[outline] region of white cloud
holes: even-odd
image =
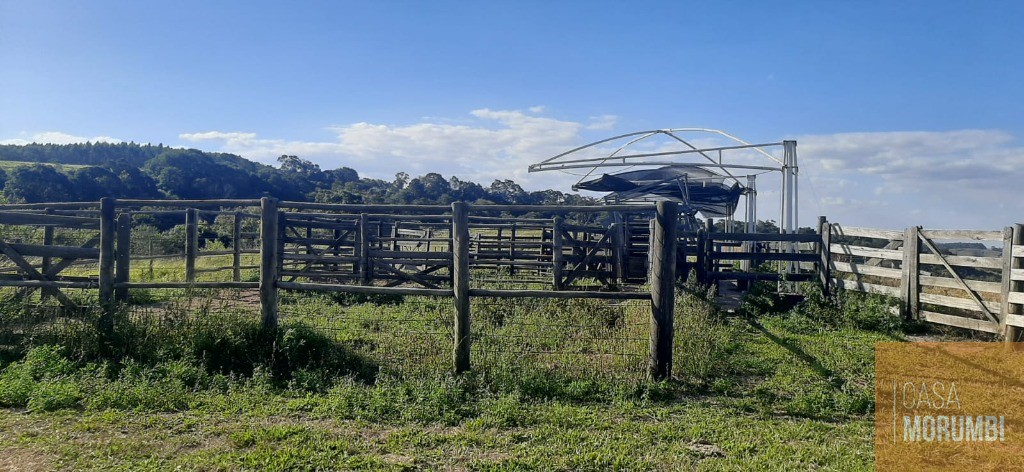
[[[1017,144],[1013,135],[1004,131],[967,129],[947,131],[910,131],[814,135],[797,138],[802,177],[810,176],[811,194],[805,191],[801,200],[808,203],[803,208],[818,208],[833,219],[845,220],[849,224],[898,228],[919,224],[936,228],[963,228],[994,229],[1019,221],[1024,213],[1024,199],[1012,198],[1012,192],[1024,179],[1024,147]],[[828,185],[837,179],[843,181],[844,185]],[[846,202],[837,205],[837,198]]]
[[[439,172],[447,176],[455,175],[487,184],[492,180],[511,178],[529,188],[555,187],[567,188],[574,180],[557,173],[527,174],[527,166],[589,141],[582,135],[589,129],[606,130],[615,126],[615,116],[594,117],[587,123],[563,120],[542,116],[543,107],[532,107],[528,111],[480,109],[471,111],[469,121],[458,124],[439,119],[407,125],[360,123],[328,128],[336,136],[336,140],[319,142],[262,138],[253,133],[211,131],[180,134],[179,138],[191,142],[216,143],[221,151],[234,153],[269,164],[282,154],[293,154],[320,164],[322,168],[351,167],[369,177],[388,178],[401,171],[413,173]]]
[[[30,137],[23,137],[0,140],[0,144],[24,145],[33,143],[46,144],[67,144],[91,142],[103,142],[116,143],[123,142],[123,140],[107,136],[87,137],[78,136],[56,131],[49,131],[32,134]]]

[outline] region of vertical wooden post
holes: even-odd
[[[104,334],[108,335],[113,333],[113,317],[115,306],[113,296],[115,248],[115,204],[115,200],[111,198],[102,198],[100,204],[99,275],[98,279],[99,301],[103,311],[99,324],[100,331]]]
[[[242,214],[239,210],[234,213],[232,236],[232,277],[235,282],[241,281],[241,242]]]
[[[920,227],[915,227],[906,228],[904,236],[902,260],[901,295],[904,315],[907,320],[919,319],[919,264],[920,244],[919,235]]]
[[[818,247],[820,256],[820,260],[818,266],[820,281],[824,295],[827,296],[831,293],[831,252],[830,248],[831,240],[831,225],[825,216],[819,216],[818,234],[819,236]]]
[[[127,283],[130,279],[131,226],[131,216],[127,211],[117,216],[116,223],[116,249],[115,272],[115,283]],[[118,302],[125,302],[128,298],[128,288],[114,288],[114,300]]]
[[[515,274],[515,265],[516,255],[515,253],[516,249],[517,233],[517,226],[514,220],[511,225],[509,252],[510,265],[509,266],[509,274]]]
[[[48,225],[44,227],[44,245],[51,246],[54,244],[54,238],[55,226]],[[43,256],[41,263],[41,272],[44,274],[48,272],[52,265],[52,258],[49,256]],[[49,287],[42,287],[40,293],[41,299],[44,300],[48,299],[54,290]],[[45,213],[49,215],[54,213],[54,209],[50,208],[46,208]]]
[[[708,258],[706,241],[707,237],[706,230],[703,228],[699,228],[696,235],[696,262],[695,262],[697,281],[702,284],[707,283],[708,279],[706,271],[706,259]],[[654,229],[652,229],[651,237],[653,242]],[[653,252],[653,243],[651,249]]]
[[[196,208],[187,208],[185,215],[185,276],[186,282],[195,282],[195,273],[196,255],[198,243],[198,227],[197,218],[198,214]]]
[[[612,250],[613,276],[618,284],[622,284],[625,279],[625,242],[623,230],[623,223],[614,223],[610,225]]]
[[[453,202],[452,207],[452,229],[453,259],[452,266],[455,313],[453,357],[454,367],[456,374],[470,370],[470,324],[469,273],[469,236],[468,207],[465,202]]]
[[[669,201],[657,202],[654,232],[652,238],[652,279],[651,284],[652,312],[650,336],[650,374],[653,379],[658,380],[667,379],[671,374],[672,366],[674,323],[676,252],[677,248],[676,239],[678,216],[677,203]]]
[[[260,253],[261,259],[259,289],[260,293],[261,311],[263,326],[268,329],[276,329],[278,325],[278,294],[276,285],[278,278],[279,222],[278,199],[264,196],[261,200],[261,223],[260,230],[261,244]]]
[[[705,283],[709,284],[713,283],[717,285],[718,280],[715,275],[718,271],[718,260],[713,253],[715,248],[714,244],[714,240],[711,236],[715,229],[712,217],[705,220],[705,237],[704,242],[705,246],[702,250],[706,253],[704,258],[705,268],[703,269],[705,276]]]
[[[1019,293],[1024,292],[1024,281],[1013,279],[1013,272],[1024,268],[1024,262],[1019,258],[1013,256],[1013,245],[1024,245],[1024,225],[1016,224],[1012,227],[1007,227],[1004,231],[1003,260],[1003,286],[1002,295],[1003,305],[1001,321],[1003,325],[1004,342],[1011,343],[1019,341],[1022,331],[1021,327],[1008,325],[1006,322],[1009,315],[1021,315],[1023,306],[1018,303],[1010,303],[1009,298],[1011,293]]]
[[[371,275],[369,263],[369,234],[367,214],[361,213],[359,218],[358,249],[357,248],[359,261],[358,266],[359,280],[362,285],[368,285],[370,281]]]
[[[399,250],[398,239],[400,234],[399,227],[400,222],[398,220],[394,220],[392,223],[391,241],[390,250],[395,251]]]
[[[563,290],[563,275],[564,261],[562,225],[563,225],[563,220],[562,216],[556,216],[553,218],[552,235],[552,268],[553,290],[558,291]]]

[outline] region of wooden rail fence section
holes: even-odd
[[[626,229],[622,224],[602,225],[570,223],[572,215],[625,213],[658,218],[643,249],[652,251],[658,261],[675,253],[676,204],[598,206],[472,205],[460,202],[448,206],[342,205],[279,201],[275,199],[195,201],[119,200],[106,198],[96,203],[0,206],[0,225],[42,227],[47,235],[45,245],[0,240],[0,249],[15,266],[16,273],[0,279],[0,285],[25,290],[43,289],[67,306],[74,306],[60,288],[98,289],[104,329],[113,329],[113,313],[134,288],[168,288],[257,289],[263,325],[274,330],[278,324],[279,290],[296,290],[451,297],[455,308],[452,366],[457,373],[471,369],[471,297],[589,298],[650,301],[652,307],[649,370],[658,379],[671,374],[675,263],[661,263],[650,275],[650,291],[624,286],[627,281],[648,282],[646,266],[627,274]],[[183,217],[180,251],[154,254],[151,240],[146,254],[139,255],[140,222]],[[513,290],[476,287],[474,280],[497,272],[549,283],[554,290],[528,289]],[[178,280],[140,280],[132,265],[147,261],[152,276],[154,260],[183,259],[184,272]],[[53,244],[54,228],[92,229],[97,234],[80,246]],[[204,225],[223,223],[225,218],[230,228],[229,249],[203,250],[211,238],[204,234]],[[73,263],[91,261],[99,266],[96,276],[71,278],[57,275]],[[230,257],[231,264],[211,269],[198,262]],[[555,214],[551,219],[500,216],[528,212]],[[230,271],[230,280],[209,280],[209,273]],[[259,270],[250,282],[242,268]],[[25,257],[42,257],[42,262],[34,264]]]
[[[43,228],[42,242],[0,234],[0,251],[9,265],[0,269],[0,287],[14,287],[23,295],[36,290],[70,308],[75,303],[62,289],[98,289],[100,303],[110,312],[136,288],[222,288],[258,290],[263,321],[270,328],[277,327],[279,290],[297,290],[452,297],[455,310],[452,366],[457,372],[470,369],[471,297],[512,297],[642,299],[652,302],[649,372],[658,379],[670,374],[675,279],[692,273],[706,284],[736,281],[741,287],[752,281],[818,281],[826,292],[838,288],[884,294],[899,298],[902,313],[908,318],[998,334],[1017,341],[1024,326],[1024,232],[1019,224],[1000,231],[934,230],[913,227],[899,231],[844,226],[820,217],[817,232],[804,234],[717,233],[710,222],[696,231],[679,231],[675,204],[583,206],[492,205],[361,205],[283,202],[267,197],[259,200],[103,200],[97,203],[18,204],[0,206],[0,226],[7,228]],[[181,225],[180,238],[154,253],[154,240],[145,241],[144,225],[159,219]],[[174,280],[152,278],[155,260],[183,259],[184,272]],[[942,250],[941,241],[984,241],[998,249],[953,254]],[[547,285],[548,289],[484,288],[481,283],[510,281]],[[68,275],[68,267],[97,267],[94,276]],[[528,218],[508,216],[539,211],[553,218]],[[139,269],[138,263],[149,263],[149,278],[139,278]],[[72,242],[63,232],[81,232]]]
[[[1008,341],[1019,340],[1024,321],[1021,310],[1024,299],[1024,244],[1021,225],[1006,227],[1002,231],[934,230],[912,227],[899,231],[842,226],[822,219],[819,224],[822,241],[820,279],[827,289],[832,287],[890,295],[899,299],[901,311],[907,318],[1002,335]],[[986,250],[973,250],[976,254],[956,254],[942,250],[937,240],[958,242],[985,241]]]

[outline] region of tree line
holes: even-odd
[[[44,144],[0,145],[0,160],[27,163],[0,169],[0,187],[8,202],[26,202],[95,201],[103,197],[149,199],[241,199],[271,196],[286,200],[343,203],[447,204],[455,201],[507,204],[595,204],[595,199],[553,190],[527,191],[510,179],[495,180],[488,186],[454,177],[447,179],[435,172],[415,177],[401,171],[391,180],[361,177],[356,170],[346,167],[324,170],[318,165],[294,155],[281,155],[278,167],[253,162],[232,154],[131,143],[79,143],[64,145]]]

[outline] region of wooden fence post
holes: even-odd
[[[901,287],[901,294],[904,316],[909,320],[919,319],[919,266],[920,244],[919,236],[920,228],[915,226],[905,229],[903,248]]]
[[[233,269],[232,278],[236,282],[241,281],[241,243],[242,213],[243,212],[237,211],[234,214],[232,233],[232,271]]]
[[[44,226],[44,245],[48,246],[52,246],[54,242],[55,227],[51,225]],[[41,261],[41,272],[45,274],[49,271],[52,265],[52,258],[49,256],[44,256]],[[41,300],[46,300],[52,295],[53,289],[46,287],[42,287],[40,293]],[[52,215],[54,212],[54,208],[45,208],[45,214]]]
[[[830,250],[831,238],[831,225],[825,216],[819,216],[818,234],[820,239],[818,243],[819,248],[820,260],[818,270],[823,293],[826,297],[830,295],[831,291],[831,254]]]
[[[131,229],[131,216],[127,211],[117,216],[116,225],[116,240],[115,283],[124,283],[129,282],[130,278]],[[114,300],[120,302],[125,302],[128,298],[128,288],[114,288]]]
[[[187,208],[185,215],[185,278],[186,282],[194,282],[196,273],[195,269],[197,248],[198,244],[198,221],[197,223],[198,211],[194,208]]]
[[[115,200],[111,198],[101,198],[100,203],[100,217],[99,268],[98,286],[99,290],[99,300],[103,313],[99,323],[99,327],[102,333],[108,335],[113,334],[114,322],[113,317],[115,306],[113,297],[115,246],[115,210]]]
[[[279,220],[278,199],[264,196],[261,200],[261,221],[260,232],[261,242],[260,255],[261,259],[259,288],[263,326],[268,329],[276,329],[278,325],[278,295],[276,286],[278,278]]]
[[[1020,258],[1014,257],[1012,253],[1014,245],[1024,245],[1024,225],[1016,224],[1012,227],[1007,227],[1004,231],[1003,260],[1003,288],[1002,293],[1003,307],[1001,321],[1003,325],[1004,342],[1013,343],[1018,341],[1022,331],[1021,327],[1013,326],[1006,324],[1008,315],[1020,315],[1022,311],[1022,305],[1018,303],[1011,303],[1009,299],[1012,293],[1024,292],[1024,281],[1014,280],[1013,275],[1014,271],[1019,271],[1024,268],[1024,263]]]
[[[707,283],[708,279],[706,271],[707,247],[706,243],[707,235],[705,228],[700,228],[697,230],[695,248],[696,246],[696,259],[695,264],[697,280],[701,284]],[[652,227],[652,242],[654,232]],[[653,251],[653,243],[652,245],[651,251]]]
[[[360,284],[365,285],[369,284],[371,277],[369,262],[369,238],[368,219],[366,213],[361,213],[359,217],[358,254],[358,271]]]
[[[651,286],[652,312],[650,336],[650,374],[653,379],[661,380],[671,376],[674,327],[675,279],[677,240],[678,208],[675,202],[663,201],[657,203],[654,231],[652,237],[652,277]]]
[[[624,283],[626,274],[625,267],[625,236],[623,230],[623,223],[612,223],[609,229],[611,235],[613,270],[613,276],[618,284]]]
[[[453,202],[452,207],[452,259],[453,288],[455,311],[453,358],[455,372],[460,373],[470,370],[470,323],[471,319],[469,291],[469,231],[468,210],[466,202]]]
[[[562,227],[564,219],[560,216],[553,217],[552,236],[552,266],[553,290],[558,291],[563,290],[563,275],[564,261]]]

